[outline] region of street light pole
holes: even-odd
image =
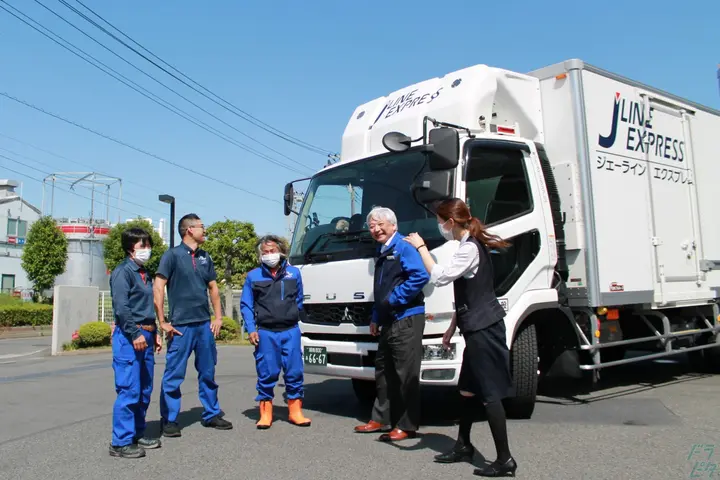
[[[170,232],[170,248],[174,248],[175,218],[175,199],[172,195],[163,194],[159,196],[159,201],[166,203],[170,205],[170,226],[169,224]]]

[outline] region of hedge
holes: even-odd
[[[79,343],[78,341],[80,347],[90,347],[109,346],[111,342],[111,337],[112,331],[111,326],[107,323],[99,321],[89,322],[81,325],[78,331]]]
[[[29,303],[24,303],[17,305],[0,305],[0,327],[38,326],[52,325],[53,315],[53,306],[49,305]]]
[[[230,341],[237,340],[239,337],[241,332],[239,324],[233,319],[229,317],[223,317],[222,320],[223,323],[220,330],[220,334],[218,336],[218,340],[223,341]]]

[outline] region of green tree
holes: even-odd
[[[104,251],[104,260],[106,267],[110,270],[114,270],[126,257],[126,253],[123,249],[121,239],[123,232],[131,228],[141,228],[150,233],[153,244],[151,256],[145,266],[146,270],[150,275],[154,276],[159,264],[160,259],[162,255],[167,249],[160,236],[150,223],[143,219],[137,219],[124,223],[119,223],[112,228],[103,243]]]
[[[51,216],[45,216],[33,223],[28,233],[22,255],[21,264],[29,279],[34,285],[35,294],[41,296],[44,291],[53,288],[56,277],[65,271],[68,258],[68,240],[64,233],[59,229],[57,224]]]
[[[233,220],[217,221],[208,227],[206,233],[206,241],[202,246],[211,256],[220,280],[218,283],[235,288],[242,287],[247,273],[258,264],[257,254],[255,249],[258,238],[252,223]]]

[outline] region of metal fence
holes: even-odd
[[[109,323],[113,323],[113,312],[111,295],[109,290],[104,290],[99,292],[98,316],[98,320]],[[228,314],[225,307],[225,292],[221,291],[221,307],[223,312],[223,316],[228,316],[239,322],[241,318],[239,309],[240,299],[243,290],[233,290],[232,313]],[[166,315],[169,313],[168,300],[167,294],[166,293],[164,305]],[[213,312],[212,306],[210,303],[210,311]]]

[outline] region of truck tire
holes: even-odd
[[[376,386],[375,381],[370,380],[356,379],[352,379],[352,384],[355,395],[358,400],[361,404],[365,406],[370,405],[374,402],[376,395]]]
[[[531,324],[521,328],[513,342],[510,354],[510,365],[516,396],[507,398],[504,401],[507,417],[517,419],[527,419],[531,418],[536,402],[538,379],[538,349],[535,325]]]

